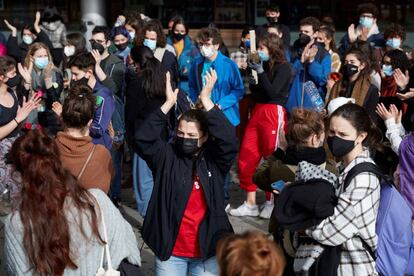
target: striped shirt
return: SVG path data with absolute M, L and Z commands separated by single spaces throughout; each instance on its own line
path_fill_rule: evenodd
M 330 246 L 335 246 L 342 245 L 341 252 L 340 263 L 338 269 L 338 275 L 378 275 L 375 269 L 375 262 L 370 255 L 364 248 L 361 239 L 363 239 L 374 251 L 377 246 L 377 238 L 375 230 L 376 219 L 379 205 L 380 189 L 380 182 L 378 177 L 372 173 L 362 173 L 353 178 L 348 187 L 343 192 L 344 181 L 349 171 L 356 165 L 363 162 L 375 163 L 369 156 L 369 151 L 364 151 L 361 155 L 354 159 L 342 172 L 339 177 L 340 186 L 336 189 L 339 197 L 337 206 L 335 207 L 334 214 L 324 220 L 318 225 L 310 229 L 306 230 L 306 234 L 321 243 Z

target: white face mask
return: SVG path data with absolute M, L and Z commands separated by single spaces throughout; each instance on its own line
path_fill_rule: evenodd
M 23 34 L 22 39 L 24 43 L 29 45 L 33 43 L 33 39 L 32 36 L 28 35 L 24 35 Z
M 130 40 L 134 40 L 135 36 L 135 32 L 129 32 Z
M 200 50 L 201 55 L 206 58 L 210 58 L 214 55 L 215 51 L 215 49 L 211 46 L 212 47 L 208 46 L 205 46 L 203 45 Z
M 75 47 L 73 46 L 65 46 L 64 49 L 64 53 L 66 57 L 70 57 L 74 55 L 75 53 Z

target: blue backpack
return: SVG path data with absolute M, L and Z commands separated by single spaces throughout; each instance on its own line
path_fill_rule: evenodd
M 353 178 L 359 174 L 366 172 L 371 172 L 378 176 L 381 180 L 380 202 L 376 224 L 376 233 L 378 237 L 378 242 L 375 253 L 365 241 L 361 239 L 364 247 L 370 254 L 376 263 L 376 269 L 381 275 L 394 276 L 414 275 L 414 238 L 412 222 L 412 212 L 408 205 L 396 188 L 391 180 L 381 172 L 377 166 L 369 162 L 365 162 L 357 165 L 351 169 L 344 181 L 345 190 Z

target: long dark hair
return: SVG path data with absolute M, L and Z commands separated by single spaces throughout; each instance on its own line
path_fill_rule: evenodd
M 70 203 L 81 213 L 86 213 L 94 236 L 103 243 L 98 231 L 97 215 L 95 208 L 96 201 L 90 193 L 79 185 L 74 177 L 62 167 L 59 156 L 59 151 L 55 141 L 40 130 L 33 130 L 17 139 L 11 149 L 11 159 L 17 171 L 21 173 L 22 179 L 21 203 L 19 211 L 23 227 L 23 245 L 27 254 L 30 264 L 33 268 L 34 274 L 39 275 L 62 275 L 65 268 L 76 269 L 77 265 L 72 258 L 70 250 L 70 238 L 69 226 L 66 214 L 67 210 L 66 199 L 70 197 Z M 79 226 L 82 235 L 87 235 L 81 222 Z
M 138 71 L 138 76 L 142 81 L 142 86 L 144 90 L 145 94 L 148 99 L 159 98 L 165 98 L 166 71 L 164 67 L 155 57 L 152 51 L 148 47 L 144 46 L 135 46 L 131 51 L 131 56 L 135 64 L 139 66 Z
M 334 117 L 340 117 L 346 120 L 356 129 L 358 134 L 363 132 L 367 132 L 367 136 L 363 142 L 363 146 L 367 147 L 371 149 L 376 149 L 382 151 L 382 133 L 381 131 L 372 120 L 369 115 L 365 108 L 353 103 L 349 103 L 340 107 L 331 115 L 330 120 Z
M 269 58 L 270 56 L 269 65 L 270 73 L 273 73 L 276 69 L 277 65 L 282 64 L 287 62 L 284 52 L 283 43 L 279 36 L 275 35 L 277 34 L 269 33 L 271 34 L 267 34 L 262 38 L 260 39 L 259 44 L 261 44 L 267 48 L 269 52 Z
M 354 55 L 359 62 L 360 60 L 360 63 L 365 65 L 365 68 L 359 73 L 358 80 L 364 78 L 369 78 L 371 74 L 371 68 L 370 63 L 371 65 L 369 58 L 366 53 L 361 50 L 357 48 L 352 48 L 346 52 L 345 57 L 349 55 Z M 347 93 L 349 84 L 350 84 L 350 80 L 346 78 L 342 78 L 341 82 L 340 83 L 340 90 L 339 94 L 344 97 Z M 345 75 L 345 63 L 343 63 L 341 69 L 342 76 L 343 75 Z
M 332 28 L 324 26 L 320 28 L 319 32 L 321 32 L 325 34 L 326 38 L 331 40 L 329 44 L 330 49 L 334 52 L 338 52 L 337 51 L 335 39 L 335 32 Z

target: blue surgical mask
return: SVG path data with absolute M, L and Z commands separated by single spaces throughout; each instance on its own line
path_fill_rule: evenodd
M 362 16 L 361 15 L 359 22 L 360 25 L 367 28 L 371 28 L 373 24 L 373 18 Z
M 156 40 L 145 39 L 143 44 L 145 44 L 143 45 L 149 48 L 153 51 L 156 49 L 156 42 L 157 44 Z
M 386 43 L 386 45 L 393 49 L 397 49 L 400 48 L 401 44 L 401 39 L 397 38 L 391 38 L 393 39 L 388 39 Z
M 23 35 L 22 38 L 23 42 L 28 45 L 32 44 L 33 42 L 33 40 L 32 36 L 28 35 Z
M 385 63 L 382 67 L 382 69 L 384 73 L 384 75 L 390 77 L 391 75 L 392 77 L 394 72 L 392 67 L 391 65 L 387 65 Z
M 260 51 L 259 49 L 258 54 L 260 58 L 260 60 L 264 62 L 269 61 L 270 58 L 268 54 L 267 55 L 264 51 Z
M 251 44 L 250 40 L 245 40 L 245 45 L 248 50 L 249 48 L 250 50 Z
M 37 68 L 42 70 L 43 69 L 49 64 L 49 60 L 48 57 L 37 57 L 36 59 L 35 57 L 34 63 Z

